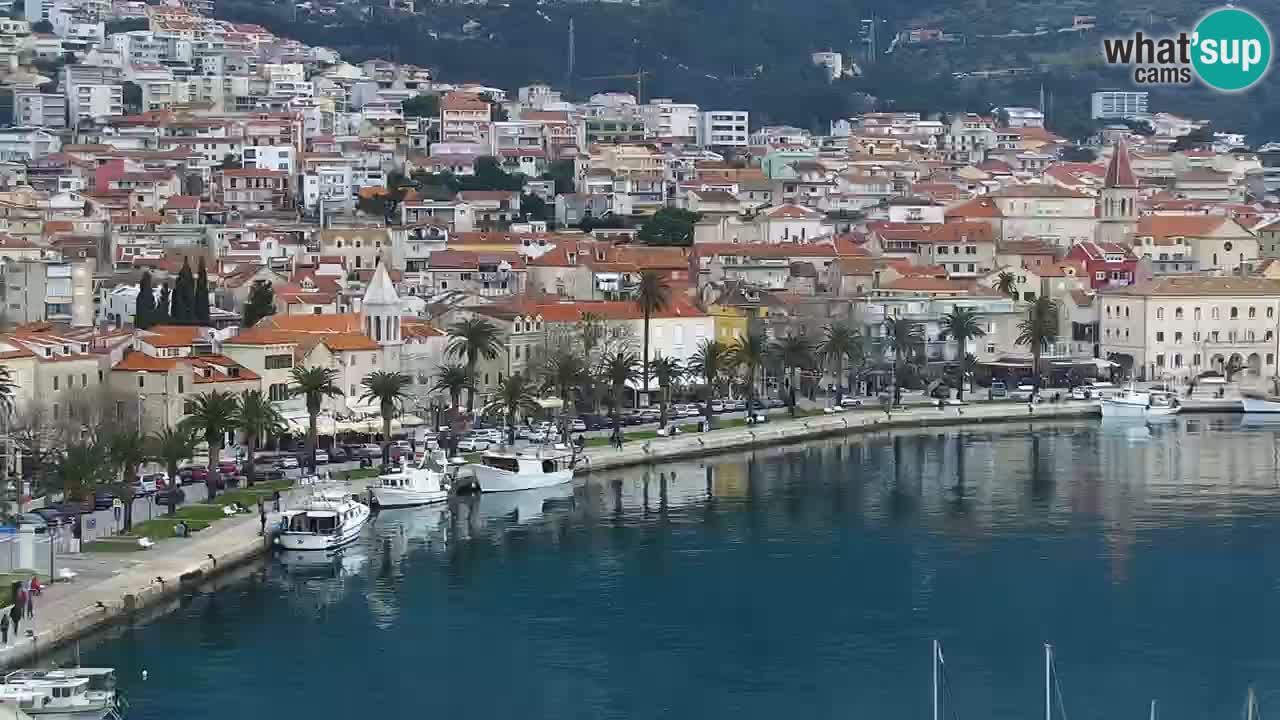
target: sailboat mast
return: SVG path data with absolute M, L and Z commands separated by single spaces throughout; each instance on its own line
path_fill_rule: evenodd
M 1045 657 L 1044 700 L 1045 704 L 1044 708 L 1045 712 L 1044 717 L 1045 720 L 1052 720 L 1052 698 L 1051 683 L 1052 661 L 1052 645 L 1046 642 L 1044 646 L 1045 652 Z
M 934 639 L 932 649 L 933 653 L 932 658 L 932 714 L 933 720 L 939 720 L 939 672 L 938 661 L 940 653 L 939 641 Z
M 1157 700 L 1152 698 L 1150 705 L 1150 709 L 1149 720 L 1157 720 Z

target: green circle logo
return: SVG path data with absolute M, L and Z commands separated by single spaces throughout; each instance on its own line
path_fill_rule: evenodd
M 1214 89 L 1229 92 L 1245 90 L 1259 81 L 1267 72 L 1271 58 L 1271 37 L 1267 27 L 1258 17 L 1240 8 L 1228 7 L 1212 11 L 1203 17 L 1197 25 L 1192 38 L 1192 63 L 1201 80 Z

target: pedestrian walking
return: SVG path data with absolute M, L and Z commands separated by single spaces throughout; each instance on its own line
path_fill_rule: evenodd
M 4 647 L 8 647 L 8 637 L 10 624 L 9 621 L 9 615 L 6 613 L 0 615 L 0 643 Z
M 23 616 L 23 608 L 26 602 L 26 594 L 24 590 L 19 589 L 15 603 L 10 610 L 10 618 L 12 621 L 15 640 L 19 635 L 20 624 Z
M 27 619 L 33 621 L 34 611 L 34 594 L 28 591 L 27 596 L 27 602 L 26 613 Z
M 273 512 L 280 512 L 280 505 L 281 495 L 279 490 L 275 490 L 272 497 L 273 501 Z
M 260 535 L 265 536 L 265 529 L 267 518 L 264 500 L 259 497 L 258 504 L 258 508 L 260 516 L 260 525 L 261 523 Z

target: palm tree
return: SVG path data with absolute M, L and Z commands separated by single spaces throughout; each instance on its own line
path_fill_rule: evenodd
M 642 365 L 642 386 L 647 394 L 649 387 L 649 353 L 650 321 L 652 314 L 666 310 L 671 305 L 670 289 L 665 280 L 653 270 L 646 270 L 641 273 L 640 279 L 634 290 L 635 302 L 643 316 Z
M 808 367 L 812 364 L 813 356 L 813 345 L 803 336 L 790 333 L 781 340 L 774 344 L 772 351 L 780 363 L 789 381 L 788 403 L 790 415 L 795 418 L 797 412 L 797 379 L 796 372 L 801 368 Z
M 150 447 L 148 455 L 164 464 L 172 485 L 177 489 L 178 468 L 181 463 L 192 457 L 196 448 L 196 440 L 192 430 L 181 425 L 177 428 L 167 428 L 149 438 Z M 171 516 L 176 510 L 177 500 L 176 496 L 171 498 L 168 511 Z
M 823 339 L 816 349 L 826 362 L 834 364 L 837 383 L 836 405 L 842 402 L 845 381 L 844 372 L 845 361 L 856 362 L 862 351 L 862 339 L 858 330 L 840 322 L 836 322 L 825 326 Z
M 363 378 L 361 384 L 365 391 L 360 398 L 361 403 L 377 399 L 382 423 L 382 461 L 385 466 L 390 462 L 389 453 L 392 419 L 399 413 L 408 394 L 408 389 L 412 382 L 409 376 L 400 372 L 374 371 Z
M 581 342 L 587 365 L 592 364 L 596 358 L 595 353 L 606 339 L 607 328 L 603 317 L 595 313 L 584 312 L 576 324 L 576 328 Z M 600 400 L 596 391 L 594 378 L 588 377 L 586 381 L 585 395 L 590 398 L 590 403 L 594 411 L 598 410 Z
M 902 318 L 889 318 L 884 321 L 885 338 L 893 354 L 892 381 L 892 401 L 894 405 L 901 404 L 901 390 L 899 386 L 899 373 L 905 359 L 919 353 L 923 343 L 923 327 L 918 323 Z
M 1038 297 L 1028 310 L 1026 318 L 1018 324 L 1019 335 L 1016 339 L 1016 344 L 1030 346 L 1033 359 L 1034 388 L 1033 397 L 1038 394 L 1041 378 L 1041 354 L 1058 339 L 1059 320 L 1057 303 L 1046 296 Z
M 192 402 L 191 410 L 181 423 L 195 433 L 202 433 L 208 446 L 208 473 L 206 481 L 208 493 L 207 498 L 211 501 L 216 497 L 217 489 L 215 474 L 218 459 L 223 448 L 226 433 L 236 429 L 237 399 L 232 392 L 215 390 L 197 395 Z
M 460 406 L 461 393 L 470 387 L 469 375 L 465 367 L 455 364 L 448 364 L 438 367 L 436 374 L 436 381 L 432 388 L 432 392 L 447 392 L 450 397 L 452 407 L 456 408 Z
M 108 446 L 93 439 L 76 438 L 66 445 L 55 461 L 56 475 L 62 479 L 62 491 L 65 499 L 69 501 L 92 497 L 97 486 L 110 483 L 112 479 L 113 467 L 110 458 Z
M 684 371 L 678 359 L 666 357 L 660 354 L 655 355 L 652 366 L 653 371 L 660 388 L 659 400 L 660 408 L 660 428 L 666 427 L 672 387 L 678 382 Z
M 531 415 L 539 411 L 538 396 L 528 378 L 519 372 L 504 379 L 499 385 L 496 399 L 490 404 L 489 409 L 503 411 L 509 443 L 514 445 L 517 414 Z
M 502 349 L 502 344 L 497 327 L 487 320 L 479 317 L 472 317 L 455 323 L 447 329 L 450 339 L 446 352 L 450 357 L 465 358 L 469 381 L 467 410 L 469 417 L 474 409 L 476 382 L 475 372 L 478 361 L 482 356 L 488 360 L 494 360 Z
M 736 337 L 728 352 L 735 362 L 746 369 L 747 395 L 747 413 L 748 419 L 754 417 L 753 409 L 755 405 L 756 395 L 756 376 L 759 369 L 765 364 L 769 349 L 763 335 L 756 333 L 749 333 L 748 335 Z
M 541 370 L 543 389 L 553 389 L 562 402 L 562 414 L 561 433 L 564 440 L 568 439 L 568 425 L 564 421 L 572 406 L 572 394 L 579 389 L 590 373 L 582 357 L 570 349 L 563 348 L 551 353 Z
M 973 353 L 965 353 L 957 362 L 954 370 L 957 390 L 957 400 L 963 401 L 963 395 L 965 383 L 976 372 L 978 365 L 976 357 Z
M 955 339 L 957 346 L 956 359 L 962 359 L 966 353 L 969 340 L 985 337 L 986 333 L 982 316 L 971 308 L 956 306 L 948 313 L 943 315 L 940 319 L 941 330 L 939 334 L 939 339 L 944 342 L 949 339 Z
M 343 392 L 337 383 L 338 373 L 335 369 L 318 366 L 308 367 L 295 366 L 290 373 L 293 383 L 289 388 L 290 397 L 304 396 L 309 419 L 308 434 L 308 452 L 312 473 L 316 468 L 315 456 L 318 439 L 318 418 L 324 398 L 343 396 Z
M 136 429 L 122 429 L 113 433 L 107 441 L 110 458 L 120 473 L 120 479 L 113 488 L 114 494 L 123 502 L 122 531 L 127 532 L 132 528 L 132 510 L 136 485 L 139 475 L 139 468 L 149 457 L 146 437 Z
M 704 414 L 709 429 L 713 419 L 712 405 L 715 386 L 728 360 L 728 348 L 717 341 L 704 339 L 699 344 L 688 365 L 689 374 L 702 379 L 706 388 L 706 395 L 704 407 Z
M 16 383 L 13 381 L 10 369 L 6 366 L 0 365 L 0 418 L 7 420 L 14 412 L 15 408 L 14 397 L 16 389 Z
M 604 358 L 601 365 L 601 374 L 610 387 L 612 404 L 614 433 L 621 433 L 621 415 L 623 396 L 627 383 L 633 381 L 637 378 L 637 368 L 640 363 L 634 353 L 619 351 Z
M 1008 271 L 1002 271 L 998 274 L 993 286 L 996 290 L 1003 294 L 1007 295 L 1014 300 L 1018 300 L 1017 285 L 1017 279 L 1015 275 Z
M 236 424 L 243 434 L 246 448 L 246 473 L 248 486 L 253 486 L 256 481 L 256 469 L 255 454 L 259 444 L 272 436 L 282 434 L 287 428 L 287 424 L 269 397 L 259 390 L 244 390 L 238 400 L 238 411 L 236 415 Z

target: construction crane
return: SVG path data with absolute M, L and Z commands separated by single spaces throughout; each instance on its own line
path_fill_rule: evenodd
M 638 104 L 643 104 L 643 99 L 642 94 L 644 77 L 652 73 L 648 71 L 640 70 L 634 73 L 600 76 L 581 78 L 585 81 L 598 81 L 620 79 L 634 80 L 636 87 L 636 100 Z

